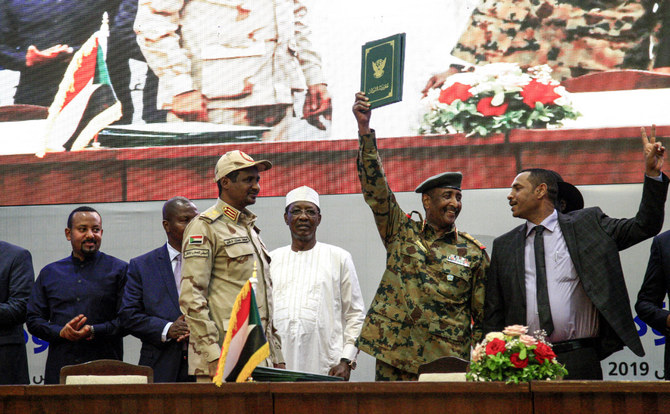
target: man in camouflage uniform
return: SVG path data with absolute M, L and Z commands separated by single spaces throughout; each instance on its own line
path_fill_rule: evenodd
M 184 231 L 182 250 L 183 261 L 180 306 L 190 329 L 189 354 L 189 375 L 196 375 L 198 382 L 208 381 L 214 376 L 235 299 L 256 268 L 257 276 L 256 299 L 266 338 L 269 342 L 271 363 L 276 367 L 284 367 L 281 344 L 272 323 L 272 287 L 269 271 L 269 253 L 258 235 L 259 230 L 255 225 L 256 216 L 248 210 L 247 206 L 255 203 L 259 190 L 259 173 L 272 167 L 268 160 L 255 161 L 245 153 L 237 150 L 228 152 L 218 160 L 215 170 L 215 177 L 219 190 L 219 198 L 216 204 L 192 220 Z
M 499 62 L 516 62 L 523 68 L 544 64 L 549 65 L 553 70 L 552 76 L 559 81 L 593 72 L 617 69 L 651 69 L 652 62 L 649 56 L 650 39 L 660 37 L 661 23 L 667 13 L 663 0 L 645 0 L 637 1 L 615 0 L 483 0 L 472 14 L 464 32 L 452 52 L 453 56 L 475 65 Z M 424 90 L 440 86 L 448 75 L 457 72 L 453 70 L 432 76 Z M 668 66 L 668 57 L 659 55 L 655 67 Z M 656 9 L 656 2 L 661 6 Z
M 489 260 L 483 245 L 466 233 L 457 231 L 455 221 L 461 209 L 461 173 L 443 173 L 427 179 L 415 191 L 421 195 L 427 221 L 414 221 L 402 211 L 388 185 L 377 150 L 374 130 L 369 128 L 370 114 L 368 99 L 363 92 L 358 92 L 353 110 L 358 123 L 359 139 L 358 172 L 365 200 L 372 210 L 377 227 L 387 252 L 387 265 L 375 297 L 366 317 L 357 345 L 360 349 L 376 358 L 376 380 L 416 380 L 419 366 L 443 356 L 454 356 L 469 359 L 471 346 L 482 338 L 482 329 L 485 283 Z

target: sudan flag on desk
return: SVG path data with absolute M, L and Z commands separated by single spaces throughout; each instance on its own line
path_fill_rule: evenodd
M 269 346 L 265 337 L 256 302 L 254 291 L 250 279 L 245 284 L 236 298 L 233 308 L 218 364 L 217 372 L 213 379 L 217 386 L 221 386 L 223 382 L 245 382 L 257 366 L 269 356 Z
M 105 60 L 106 43 L 109 32 L 107 12 L 105 12 L 100 30 L 93 34 L 74 55 L 65 73 L 53 102 L 49 109 L 43 152 L 36 154 L 41 157 L 45 152 L 54 152 L 68 150 L 75 151 L 83 149 L 97 136 L 98 132 L 115 121 L 121 118 L 122 114 L 121 104 L 117 99 L 111 83 Z

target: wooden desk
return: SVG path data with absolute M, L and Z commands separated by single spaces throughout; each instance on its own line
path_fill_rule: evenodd
M 323 413 L 398 414 L 417 413 L 422 414 L 443 413 L 456 414 L 477 412 L 531 414 L 532 402 L 528 384 L 515 386 L 493 383 L 279 383 L 225 384 L 220 389 L 211 384 L 162 384 L 61 386 L 0 386 L 0 412 L 7 414 L 41 413 L 48 414 L 110 414 L 114 413 L 133 414 L 217 414 L 226 413 L 245 414 L 298 414 L 302 413 L 317 414 Z
M 542 382 L 531 382 L 531 390 L 535 412 L 544 414 L 585 413 L 612 414 L 639 414 L 666 413 L 670 412 L 670 382 L 612 382 L 590 381 L 572 381 Z

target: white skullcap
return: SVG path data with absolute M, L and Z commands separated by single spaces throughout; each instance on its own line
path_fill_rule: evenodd
M 286 198 L 286 207 L 295 202 L 301 201 L 305 201 L 310 202 L 314 204 L 320 208 L 319 201 L 319 196 L 317 192 L 311 188 L 307 186 L 303 186 L 296 188 L 287 193 Z

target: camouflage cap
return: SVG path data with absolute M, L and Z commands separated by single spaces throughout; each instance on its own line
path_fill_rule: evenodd
M 424 193 L 432 189 L 437 187 L 444 188 L 451 188 L 461 190 L 462 173 L 458 172 L 445 172 L 433 176 L 427 179 L 418 186 L 415 190 L 416 193 Z
M 230 151 L 223 155 L 217 162 L 215 169 L 215 182 L 217 182 L 230 173 L 239 170 L 251 167 L 257 167 L 259 172 L 260 172 L 270 169 L 272 166 L 271 162 L 267 160 L 254 161 L 254 159 L 245 153 L 239 150 L 233 150 L 235 151 Z

